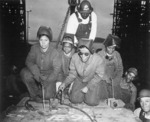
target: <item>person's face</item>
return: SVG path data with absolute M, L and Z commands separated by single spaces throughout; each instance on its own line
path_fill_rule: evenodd
M 39 40 L 41 48 L 44 50 L 44 49 L 48 49 L 49 45 L 49 41 L 50 42 L 48 37 L 44 35 L 42 35 Z
M 89 50 L 85 47 L 83 48 L 81 48 L 78 54 L 80 57 L 82 62 L 86 63 L 88 60 L 91 54 Z
M 144 112 L 150 112 L 150 97 L 142 97 L 144 98 L 140 98 L 140 102 L 141 108 L 142 108 Z
M 135 76 L 135 74 L 131 72 L 129 72 L 128 74 L 127 72 L 126 79 L 127 84 L 128 83 L 134 80 Z
M 106 48 L 106 52 L 110 55 L 112 55 L 115 50 L 115 46 L 109 46 L 107 47 Z
M 82 18 L 85 19 L 89 16 L 90 13 L 84 12 L 82 12 L 81 15 Z
M 66 42 L 66 43 L 63 44 L 63 51 L 67 54 L 71 52 L 72 50 L 72 45 L 71 44 Z

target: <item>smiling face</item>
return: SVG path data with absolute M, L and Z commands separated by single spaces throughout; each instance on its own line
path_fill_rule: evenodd
M 134 80 L 135 78 L 136 77 L 134 73 L 130 72 L 128 74 L 127 72 L 126 79 L 127 84 L 128 83 Z
M 106 47 L 106 52 L 110 55 L 112 55 L 115 50 L 115 47 L 117 46 L 110 46 Z
M 42 35 L 39 40 L 40 46 L 42 50 L 47 50 L 49 47 L 49 42 L 50 42 L 48 37 L 44 35 Z
M 82 62 L 86 63 L 90 57 L 91 54 L 90 51 L 85 47 L 81 48 L 80 49 L 80 50 L 78 54 L 80 57 Z
M 82 12 L 81 15 L 81 16 L 83 19 L 87 19 L 90 14 L 91 13 L 86 12 Z
M 82 18 L 85 19 L 89 16 L 91 11 L 90 10 L 90 4 L 88 3 L 84 3 L 86 2 L 82 3 L 81 4 L 80 10 L 81 9 L 80 13 Z
M 142 97 L 141 99 L 140 97 L 140 102 L 141 108 L 142 108 L 144 112 L 150 112 L 150 97 Z
M 63 49 L 64 53 L 69 54 L 72 50 L 72 44 L 66 42 L 64 43 L 63 44 Z

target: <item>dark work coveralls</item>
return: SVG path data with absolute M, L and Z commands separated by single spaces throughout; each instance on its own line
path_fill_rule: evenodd
M 26 59 L 26 65 L 27 67 L 23 69 L 22 70 L 20 74 L 23 81 L 27 87 L 28 90 L 31 97 L 34 98 L 35 98 L 42 93 L 37 84 L 40 84 L 37 82 L 40 82 L 40 78 L 41 76 L 45 78 L 44 82 L 47 83 L 44 85 L 45 91 L 45 98 L 48 99 L 55 96 L 56 90 L 56 82 L 58 74 L 60 70 L 60 61 L 58 60 L 59 56 L 59 54 L 57 50 L 55 49 L 50 45 L 47 51 L 46 52 L 42 52 L 40 48 L 40 44 L 39 43 L 37 44 L 32 46 L 30 51 Z
M 87 62 L 85 63 L 82 62 L 78 54 L 79 53 L 75 53 L 72 57 L 70 64 L 70 70 L 69 74 L 65 80 L 64 82 L 66 86 L 67 86 L 72 83 L 73 83 L 72 89 L 69 98 L 70 96 L 70 101 L 75 104 L 81 103 L 84 102 L 89 105 L 94 106 L 94 105 L 98 105 L 100 100 L 103 99 L 103 95 L 101 91 L 103 91 L 103 89 L 101 85 L 102 84 L 102 80 L 104 73 L 104 68 L 103 61 L 99 55 L 95 54 L 91 55 L 91 56 Z M 81 89 L 85 87 L 88 87 L 88 91 L 87 93 L 83 93 Z
M 92 22 L 91 24 L 92 19 L 91 18 L 91 13 L 89 16 L 89 22 L 86 24 L 81 23 L 82 21 L 79 17 L 78 13 L 76 11 L 75 15 L 76 14 L 79 24 L 75 35 L 77 37 L 78 41 L 82 38 L 89 38 L 89 37 L 91 30 L 91 26 Z

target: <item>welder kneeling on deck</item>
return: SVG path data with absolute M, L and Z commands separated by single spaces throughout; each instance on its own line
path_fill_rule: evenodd
M 31 98 L 36 101 L 38 102 L 42 100 L 42 91 L 40 85 L 41 87 L 41 82 L 44 87 L 45 93 L 45 98 L 48 99 L 49 99 L 55 96 L 56 92 L 56 81 L 60 66 L 59 60 L 57 60 L 59 55 L 58 51 L 51 46 L 52 36 L 52 32 L 51 28 L 45 27 L 46 26 L 41 26 L 38 30 L 37 35 L 38 39 L 38 43 L 32 46 L 30 52 L 29 52 L 25 63 L 27 67 L 23 69 L 22 68 L 21 75 L 22 79 L 25 84 L 26 85 L 29 92 Z
M 64 90 L 69 84 L 73 83 L 72 89 L 70 93 L 69 98 L 72 103 L 76 104 L 84 102 L 88 105 L 92 106 L 97 105 L 98 105 L 101 99 L 102 99 L 101 90 L 103 89 L 100 84 L 101 84 L 104 73 L 104 68 L 103 61 L 101 57 L 95 53 L 92 52 L 92 40 L 82 39 L 79 42 L 79 44 L 78 53 L 75 53 L 72 58 L 71 61 L 70 66 L 70 70 L 69 74 L 61 85 L 60 84 L 59 90 Z

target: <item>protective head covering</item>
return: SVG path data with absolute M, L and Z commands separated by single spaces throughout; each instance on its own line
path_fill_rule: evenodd
M 92 9 L 90 2 L 88 0 L 84 0 L 79 4 L 81 5 L 77 8 L 80 13 L 91 13 L 93 11 L 93 7 Z
M 120 46 L 121 39 L 117 36 L 116 36 L 109 34 L 105 40 L 104 39 L 104 43 L 105 47 L 112 46 L 116 46 L 118 49 Z
M 86 47 L 91 53 L 92 55 L 93 51 L 92 52 L 93 41 L 92 40 L 84 38 L 81 38 L 79 41 L 78 47 L 79 49 L 83 47 Z
M 144 89 L 140 91 L 139 94 L 139 98 L 148 97 L 150 97 L 150 90 L 146 89 Z
M 49 28 L 45 26 L 40 26 L 37 33 L 37 37 L 39 38 L 43 35 L 45 35 L 49 38 L 50 42 L 52 39 L 52 31 L 50 27 Z
M 130 68 L 126 71 L 129 73 L 132 72 L 136 77 L 138 73 L 138 72 L 136 68 Z
M 65 43 L 69 43 L 73 45 L 74 45 L 74 35 L 73 34 L 65 33 L 63 37 L 62 44 Z

